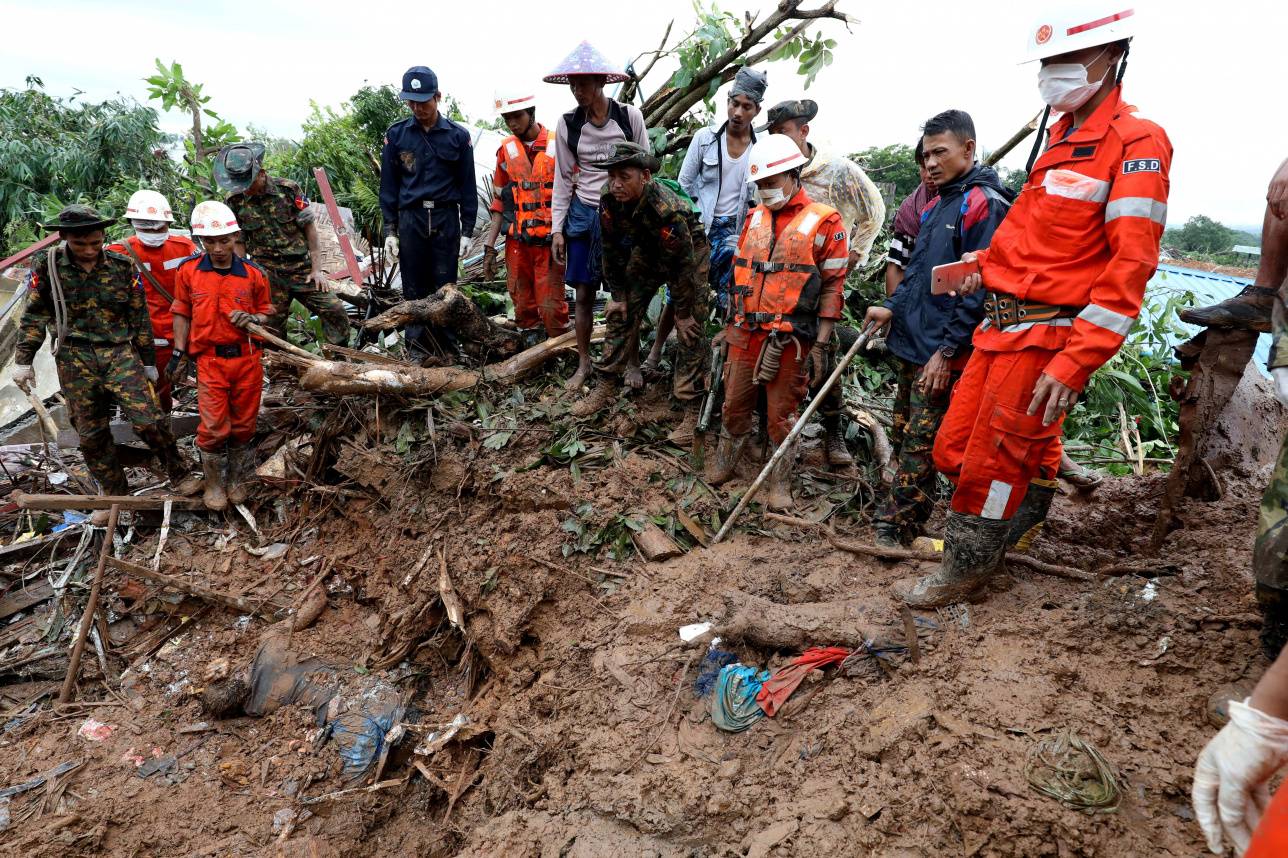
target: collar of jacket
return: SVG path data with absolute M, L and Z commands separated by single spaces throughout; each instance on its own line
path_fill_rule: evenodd
M 1111 92 L 1079 128 L 1075 129 L 1068 137 L 1064 137 L 1073 121 L 1073 113 L 1064 114 L 1050 130 L 1048 149 L 1060 143 L 1074 143 L 1096 141 L 1104 137 L 1112 120 L 1119 114 L 1123 105 L 1121 86 L 1115 86 Z
M 789 221 L 801 210 L 813 202 L 807 194 L 802 183 L 797 192 L 782 208 L 777 211 L 771 211 L 776 223 L 780 217 L 784 217 Z
M 97 259 L 93 267 L 87 271 L 78 264 L 71 256 L 70 251 L 65 242 L 61 242 L 54 247 L 56 251 L 61 251 L 61 254 L 57 256 L 55 260 L 57 264 L 73 269 L 86 274 L 92 273 L 104 265 L 107 259 L 107 246 L 106 242 L 100 251 Z
M 232 258 L 232 262 L 228 272 L 235 276 L 244 277 L 248 277 L 246 266 L 241 257 L 234 253 Z M 224 274 L 224 270 L 214 269 L 209 254 L 203 254 L 197 266 L 199 270 L 208 272 L 217 271 Z
M 452 124 L 444 112 L 440 110 L 437 115 L 436 122 L 428 131 L 424 129 L 414 115 L 408 117 L 404 121 L 408 123 L 408 128 L 413 128 L 427 134 L 432 132 L 448 130 L 452 129 Z

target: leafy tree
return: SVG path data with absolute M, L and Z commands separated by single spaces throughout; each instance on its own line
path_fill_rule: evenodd
M 859 164 L 875 183 L 894 183 L 894 207 L 889 207 L 888 216 L 892 218 L 899 202 L 915 191 L 920 183 L 920 173 L 915 160 L 913 147 L 903 144 L 893 144 L 882 147 L 871 147 L 849 156 Z
M 1164 237 L 1164 245 L 1183 252 L 1204 253 L 1210 254 L 1228 252 L 1238 239 L 1235 231 L 1204 215 L 1196 215 L 1188 220 L 1181 228 L 1167 230 Z
M 145 79 L 149 87 L 149 98 L 160 102 L 164 110 L 183 109 L 191 115 L 192 129 L 183 139 L 185 168 L 181 173 L 182 199 L 172 199 L 171 204 L 178 212 L 186 204 L 188 211 L 201 199 L 207 198 L 215 191 L 212 173 L 214 156 L 223 146 L 242 139 L 238 129 L 207 106 L 211 97 L 202 94 L 203 85 L 187 80 L 179 63 L 174 61 L 168 66 L 156 58 L 155 65 L 158 73 Z
M 40 79 L 30 76 L 24 89 L 0 89 L 0 243 L 9 254 L 38 239 L 40 222 L 53 216 L 65 203 L 82 202 L 93 204 L 108 215 L 123 215 L 125 202 L 133 191 L 146 186 L 171 194 L 178 186 L 178 172 L 166 149 L 168 137 L 159 130 L 157 112 L 125 97 L 94 103 L 48 95 Z

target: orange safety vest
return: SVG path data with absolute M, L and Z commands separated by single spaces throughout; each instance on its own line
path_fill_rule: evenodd
M 756 207 L 747 221 L 734 262 L 734 325 L 750 330 L 763 329 L 812 337 L 817 331 L 822 276 L 815 259 L 816 240 L 821 244 L 818 232 L 821 224 L 837 210 L 824 204 L 811 202 L 798 212 L 776 242 L 772 214 L 765 206 Z
M 535 159 L 529 161 L 524 143 L 515 135 L 509 136 L 500 146 L 506 172 L 511 181 L 509 187 L 513 200 L 513 220 L 506 237 L 530 243 L 543 243 L 549 240 L 552 226 L 552 204 L 555 170 L 555 133 L 547 128 L 547 143 L 545 149 L 537 152 Z

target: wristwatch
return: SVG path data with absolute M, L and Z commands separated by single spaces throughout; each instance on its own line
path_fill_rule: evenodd
M 940 346 L 939 352 L 944 358 L 950 360 L 955 357 L 957 349 L 952 346 Z

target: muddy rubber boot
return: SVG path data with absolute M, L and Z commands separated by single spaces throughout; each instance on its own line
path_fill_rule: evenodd
M 596 413 L 612 404 L 618 397 L 621 385 L 617 382 L 601 379 L 590 392 L 575 403 L 569 410 L 569 415 L 575 418 L 584 418 Z
M 1264 332 L 1269 332 L 1271 328 L 1271 313 L 1277 290 L 1269 287 L 1247 286 L 1238 295 L 1217 304 L 1206 307 L 1190 308 L 1180 311 L 1179 316 L 1183 322 L 1210 327 L 1230 328 Z
M 823 449 L 826 462 L 830 469 L 844 470 L 854 466 L 855 461 L 846 444 L 839 414 L 827 414 L 821 419 L 824 430 Z
M 767 509 L 782 511 L 790 510 L 795 506 L 791 488 L 792 476 L 794 472 L 796 463 L 796 443 L 794 443 L 779 460 L 770 474 L 767 483 L 767 489 L 764 499 L 764 504 Z
M 722 429 L 715 453 L 706 463 L 704 476 L 707 482 L 713 485 L 719 485 L 728 481 L 734 474 L 739 457 L 747 441 L 749 433 L 733 436 Z
M 873 525 L 874 533 L 874 542 L 878 547 L 896 549 L 903 547 L 901 529 L 896 523 L 882 520 L 876 520 Z
M 201 476 L 193 473 L 196 465 L 176 449 L 173 456 L 166 464 L 167 475 L 174 493 L 186 497 L 194 495 L 203 488 L 204 481 Z
M 1011 525 L 1010 521 L 989 519 L 949 511 L 947 518 L 943 555 L 939 570 L 912 583 L 905 582 L 895 585 L 894 593 L 912 608 L 936 608 L 969 600 L 981 590 L 995 573 L 1003 556 Z
M 702 400 L 700 398 L 685 404 L 685 412 L 681 423 L 669 432 L 667 436 L 667 441 L 677 446 L 687 448 L 693 443 L 699 417 Z
M 253 471 L 253 448 L 248 444 L 238 446 L 230 445 L 228 451 L 228 484 L 226 492 L 228 503 L 235 506 L 246 502 L 249 490 L 249 480 Z
M 1058 489 L 1058 483 L 1052 480 L 1034 479 L 1010 522 L 1011 526 L 1007 541 L 1007 547 L 1026 553 L 1041 533 L 1053 499 Z
M 202 451 L 201 456 L 205 485 L 203 496 L 203 503 L 208 510 L 215 511 L 224 511 L 228 505 L 228 500 L 224 487 L 224 469 L 227 463 L 227 456 L 225 455 Z

